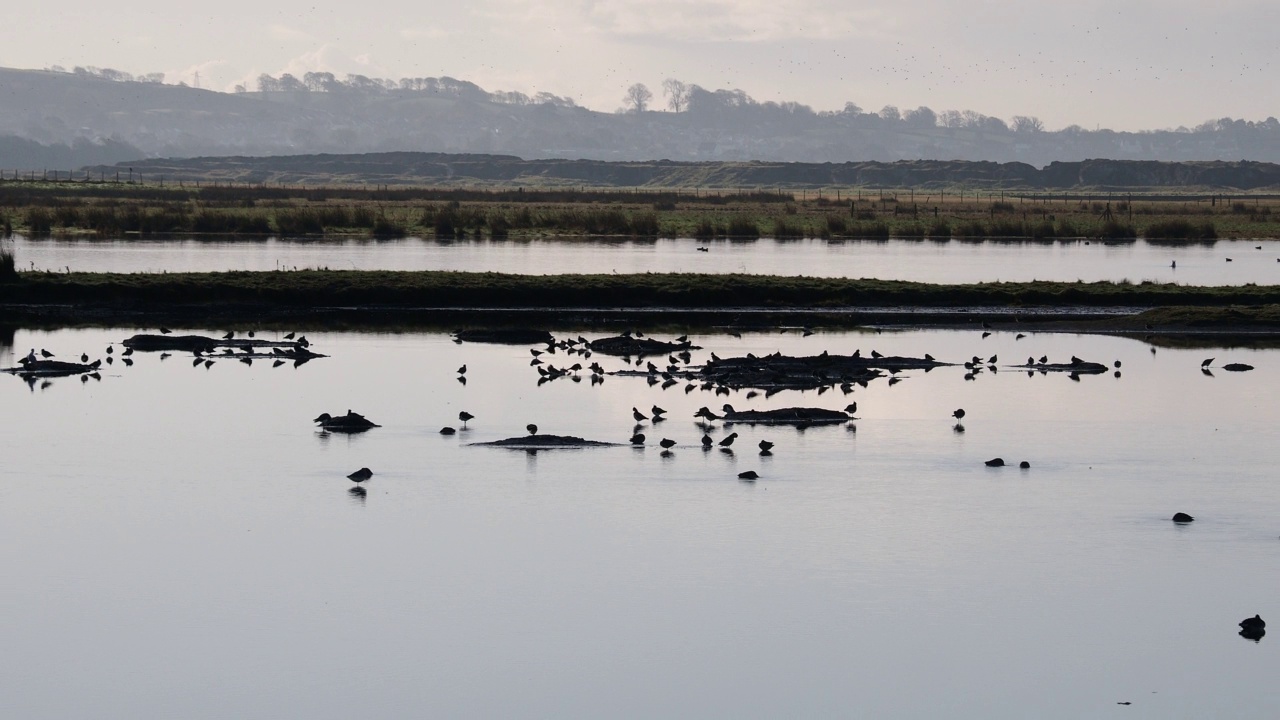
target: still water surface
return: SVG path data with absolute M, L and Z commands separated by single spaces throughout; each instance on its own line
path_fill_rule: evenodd
M 677 272 L 766 274 L 888 279 L 951 283 L 1046 280 L 1058 281 L 1147 280 L 1197 285 L 1280 284 L 1280 242 L 1269 240 L 1222 240 L 1209 245 L 1161 246 L 1142 241 L 1116 244 L 1080 241 L 1044 243 L 1019 242 L 843 241 L 804 240 L 708 241 L 666 239 L 649 241 L 560 239 L 439 241 L 414 238 L 389 241 L 342 239 L 311 240 L 125 239 L 110 240 L 18 239 L 15 248 L 20 265 L 39 269 L 114 272 L 261 270 L 297 268 L 486 271 L 523 274 Z
M 10 421 L 0 441 L 0 601 L 4 716 L 27 718 L 530 717 L 1275 718 L 1280 712 L 1280 637 L 1248 642 L 1235 633 L 1244 617 L 1280 618 L 1279 350 L 1157 351 L 1129 338 L 914 332 L 694 336 L 706 354 L 880 352 L 960 361 L 976 354 L 1021 362 L 1027 355 L 1123 362 L 1123 376 L 1064 377 L 1003 371 L 965 383 L 962 367 L 912 373 L 892 388 L 883 379 L 851 394 L 783 393 L 768 399 L 660 389 L 638 378 L 610 377 L 600 386 L 561 380 L 538 387 L 528 348 L 453 343 L 443 334 L 308 333 L 314 349 L 332 356 L 295 368 L 221 361 L 206 371 L 182 355 L 137 354 L 134 367 L 111 366 L 100 382 L 60 379 L 43 389 L 0 375 L 0 401 Z M 841 407 L 860 404 L 856 424 L 806 430 L 739 426 L 735 453 L 702 452 L 691 414 L 700 405 Z M 517 435 L 532 421 L 546 432 L 623 442 L 634 431 L 630 408 L 656 404 L 672 418 L 647 432 L 651 446 L 527 453 L 467 445 Z M 97 355 L 134 329 L 17 331 L 15 347 Z M 384 426 L 356 436 L 318 434 L 310 418 L 352 408 Z M 1204 377 L 1197 368 L 1207 356 L 1257 365 L 1255 372 Z M 375 470 L 364 500 L 352 497 L 345 475 L 365 465 Z M 464 408 L 476 416 L 457 437 L 438 435 Z M 1032 462 L 1031 471 L 983 466 L 993 456 Z M 665 458 L 653 444 L 664 435 L 682 443 Z M 964 407 L 966 433 L 955 433 L 950 413 Z M 1185 527 L 1168 521 L 1177 510 L 1199 518 Z M 757 455 L 760 439 L 777 442 L 773 458 Z M 763 476 L 755 485 L 735 479 L 746 468 Z M 455 368 L 466 363 L 468 384 L 456 382 Z M 596 355 L 610 371 L 622 362 Z

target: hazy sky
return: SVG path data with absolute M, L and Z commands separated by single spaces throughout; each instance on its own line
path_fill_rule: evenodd
M 1280 4 L 1273 0 L 968 0 L 962 3 L 921 0 L 368 0 L 346 3 L 299 0 L 213 0 L 209 2 L 67 0 L 7 13 L 0 66 L 27 67 L 90 65 L 139 73 L 164 71 L 170 83 L 200 75 L 202 88 L 229 89 L 262 73 L 325 71 L 394 78 L 449 75 L 494 90 L 546 91 L 567 96 L 592 109 L 617 110 L 630 83 L 644 82 L 658 95 L 663 78 L 673 77 L 708 88 L 740 88 L 759 100 L 795 100 L 819 109 L 841 109 L 848 100 L 873 111 L 890 104 L 901 108 L 968 109 L 1005 118 L 1016 114 L 1039 115 L 1051 130 L 1072 124 L 1130 129 L 1170 128 L 1224 116 L 1257 120 L 1280 114 L 1280 97 L 1274 90 L 1280 65 Z

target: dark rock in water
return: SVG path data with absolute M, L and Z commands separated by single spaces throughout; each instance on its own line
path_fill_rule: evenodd
M 1255 370 L 1254 366 L 1241 363 L 1231 363 L 1221 367 L 1222 370 L 1230 372 L 1241 372 Z
M 1258 614 L 1251 618 L 1247 618 L 1239 623 L 1241 630 L 1239 634 L 1247 639 L 1258 641 L 1265 635 L 1265 629 L 1266 623 Z
M 761 357 L 753 356 L 717 359 L 706 363 L 696 374 L 697 379 L 724 387 L 737 389 L 752 388 L 773 392 L 790 389 L 804 390 L 868 382 L 884 376 L 884 371 L 927 370 L 948 365 L 930 358 L 890 357 L 863 357 L 859 355 L 833 355 L 829 353 L 815 356 L 795 357 L 775 353 Z
M 590 341 L 586 347 L 591 351 L 613 356 L 633 356 L 640 357 L 669 354 L 689 350 L 702 349 L 686 340 L 682 342 L 664 342 L 646 338 L 633 337 L 628 335 L 621 335 Z
M 455 338 L 464 342 L 524 345 L 549 344 L 555 341 L 550 331 L 518 328 L 498 329 L 477 329 L 461 330 L 453 334 Z
M 1019 468 L 1022 469 L 1030 469 L 1030 463 L 1027 461 L 1021 461 L 1019 464 Z
M 444 435 L 453 435 L 457 432 L 455 428 L 446 426 L 439 431 L 439 434 Z
M 5 369 L 0 371 L 25 377 L 65 377 L 89 373 L 96 369 L 96 364 L 75 363 L 50 360 L 39 360 L 27 364 L 23 367 Z
M 1188 523 L 1194 521 L 1194 517 L 1182 512 L 1178 512 L 1172 518 L 1173 522 L 1178 523 Z
M 987 461 L 985 461 L 985 465 L 989 467 L 1002 467 L 1006 464 L 1002 458 L 997 457 Z
M 1073 357 L 1071 363 L 1035 363 L 1029 362 L 1022 365 L 1015 365 L 1010 367 L 1022 369 L 1029 368 L 1041 372 L 1061 372 L 1076 375 L 1089 375 L 1106 373 L 1109 369 L 1105 364 L 1086 361 Z
M 738 474 L 738 478 L 744 480 L 755 480 L 759 478 L 758 472 L 754 471 L 746 471 Z
M 1258 615 L 1256 615 L 1252 618 L 1247 618 L 1239 623 L 1239 626 L 1243 629 L 1264 629 L 1266 625 L 1265 621 Z
M 495 441 L 471 444 L 477 446 L 501 447 L 523 449 L 585 448 L 590 447 L 606 447 L 617 446 L 617 443 L 612 443 L 588 440 L 579 437 L 542 434 L 540 435 L 528 435 Z
M 355 433 L 364 432 L 372 428 L 381 427 L 359 414 L 348 410 L 347 414 L 335 417 L 327 413 L 323 413 L 312 421 L 319 425 L 321 429 L 332 432 Z
M 754 410 L 726 412 L 722 419 L 727 424 L 758 424 L 775 425 L 790 424 L 800 426 L 819 424 L 844 423 L 852 419 L 846 412 L 817 408 L 793 408 L 759 411 Z

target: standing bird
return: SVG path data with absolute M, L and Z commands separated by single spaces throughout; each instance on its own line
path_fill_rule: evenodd
M 633 419 L 638 423 L 648 419 L 649 418 L 633 406 Z
M 529 423 L 531 424 L 526 425 L 526 429 L 531 436 L 536 435 L 539 427 L 535 424 Z
M 233 339 L 235 334 L 234 331 L 229 331 L 224 335 L 222 339 L 227 340 Z
M 163 335 L 171 334 L 172 330 L 166 327 L 160 327 L 159 332 Z
M 668 450 L 676 445 L 676 441 L 667 438 L 663 438 L 660 442 L 660 446 L 667 450 Z
M 1216 358 L 1210 358 L 1203 361 L 1202 360 L 1201 367 L 1209 367 L 1210 365 Z
M 463 427 L 465 428 L 468 421 L 475 417 L 467 411 L 461 411 L 458 415 L 459 420 L 463 422 Z
M 465 364 L 458 368 L 457 373 L 460 375 L 465 375 L 467 371 L 467 367 Z
M 959 421 L 963 420 L 966 414 L 965 409 L 958 409 L 953 412 L 952 416 Z
M 720 447 L 724 448 L 728 448 L 731 446 L 738 436 L 738 433 L 734 432 L 724 438 L 718 443 Z
M 844 409 L 846 413 L 852 415 L 857 412 L 857 402 L 853 402 Z
M 636 446 L 643 445 L 647 437 L 642 433 L 636 433 L 631 436 L 630 441 L 631 444 Z
M 346 476 L 358 484 L 371 478 L 373 474 L 369 468 L 364 467 Z
M 661 415 L 665 414 L 667 411 L 663 409 L 656 405 L 653 405 L 651 409 L 652 414 L 656 418 Z
M 701 443 L 704 450 L 709 450 L 712 446 L 714 441 L 712 437 L 708 434 L 704 434 L 701 439 Z
M 774 443 L 766 440 L 761 440 L 758 444 L 762 455 L 771 454 L 771 450 L 774 446 Z
M 87 363 L 89 359 L 87 355 L 87 353 L 82 353 L 81 359 L 82 363 Z
M 296 334 L 295 332 L 291 332 L 283 336 L 284 341 L 285 340 L 292 340 L 295 338 Z
M 40 353 L 45 359 L 54 357 L 54 353 L 51 352 L 46 349 L 41 349 Z

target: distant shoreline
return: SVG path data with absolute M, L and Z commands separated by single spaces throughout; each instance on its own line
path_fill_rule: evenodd
M 1280 334 L 1280 286 L 1194 287 L 1168 284 L 1108 282 L 935 284 L 895 281 L 741 275 L 660 274 L 530 276 L 493 273 L 304 270 L 292 271 L 133 274 L 22 272 L 0 284 L 0 314 L 7 322 L 69 324 L 137 323 L 306 322 L 337 326 L 430 325 L 474 326 L 537 323 L 626 324 L 680 323 L 749 329 L 780 324 L 848 327 L 861 325 L 966 327 L 1006 331 L 1051 329 L 1100 332 L 1200 334 L 1230 332 Z

